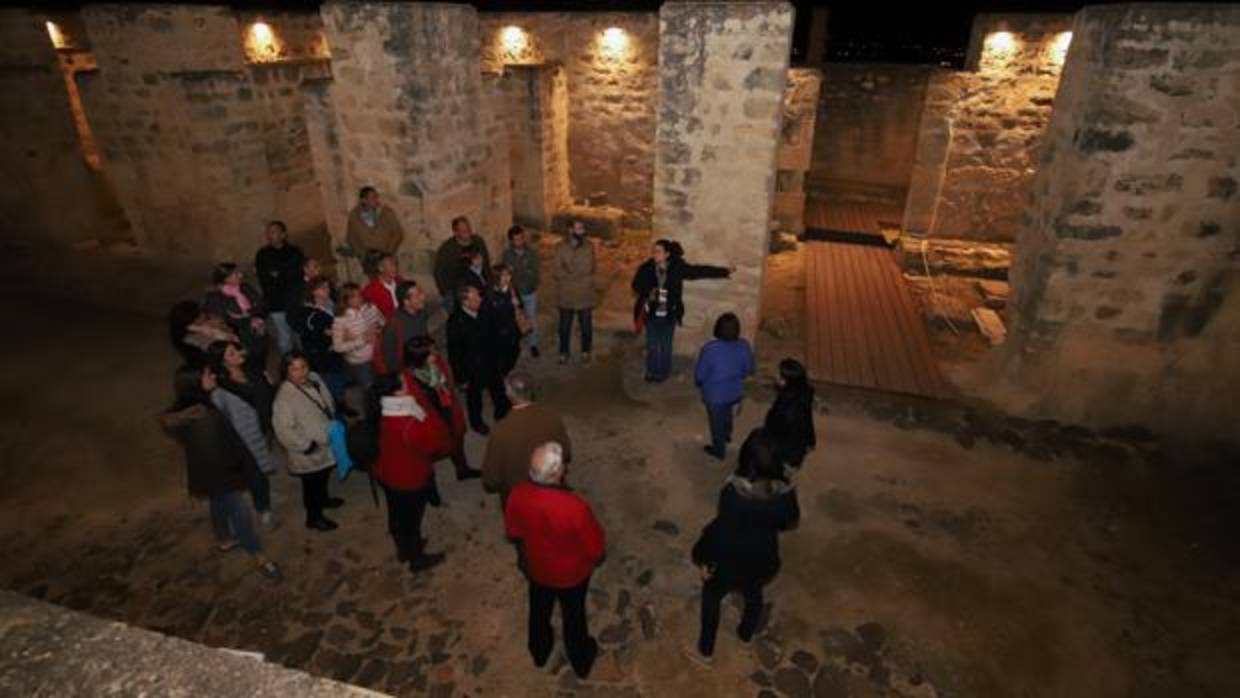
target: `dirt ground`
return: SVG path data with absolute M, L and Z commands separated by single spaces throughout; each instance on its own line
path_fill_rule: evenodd
M 272 478 L 282 527 L 263 536 L 267 550 L 284 567 L 285 581 L 273 585 L 255 574 L 242 553 L 213 553 L 206 507 L 186 498 L 181 454 L 156 426 L 156 414 L 169 403 L 173 361 L 162 322 L 149 316 L 7 294 L 0 304 L 11 329 L 3 346 L 0 494 L 0 585 L 35 597 L 207 644 L 263 652 L 268 660 L 397 695 L 578 696 L 676 696 L 1139 697 L 1240 695 L 1240 593 L 1235 532 L 1215 480 L 1163 455 L 1143 434 L 1099 436 L 1056 424 L 1045 428 L 967 415 L 945 428 L 922 408 L 829 391 L 817 423 L 819 443 L 798 481 L 802 526 L 782 538 L 783 571 L 767 591 L 771 622 L 750 647 L 731 634 L 740 614 L 726 609 L 714 668 L 704 671 L 682 656 L 696 636 L 699 583 L 687 552 L 711 513 L 727 467 L 701 453 L 706 420 L 681 359 L 672 382 L 652 388 L 641 381 L 640 342 L 623 324 L 625 274 L 615 271 L 594 365 L 558 367 L 552 359 L 522 360 L 540 381 L 543 400 L 564 412 L 578 455 L 569 479 L 590 500 L 608 532 L 608 556 L 593 578 L 590 624 L 605 651 L 589 681 L 577 681 L 557 649 L 547 669 L 534 669 L 524 649 L 526 590 L 502 533 L 498 503 L 475 482 L 457 483 L 445 465 L 439 475 L 446 506 L 427 513 L 427 535 L 448 561 L 416 577 L 396 564 L 382 509 L 375 507 L 364 476 L 332 485 L 347 501 L 329 535 L 302 528 L 298 483 L 283 473 Z M 766 325 L 759 349 L 766 358 L 796 349 L 799 322 Z M 759 422 L 770 398 L 769 375 L 756 380 L 737 427 L 740 435 Z M 796 255 L 775 255 L 767 285 L 795 277 Z M 628 264 L 641 253 L 622 246 L 609 253 L 608 265 Z M 796 303 L 791 281 L 765 297 Z M 485 442 L 471 434 L 467 450 L 479 461 Z

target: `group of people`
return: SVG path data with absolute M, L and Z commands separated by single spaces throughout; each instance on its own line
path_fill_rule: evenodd
M 599 650 L 588 630 L 585 601 L 592 572 L 605 555 L 605 532 L 586 501 L 566 484 L 574 449 L 561 415 L 538 400 L 532 375 L 518 367 L 523 345 L 538 359 L 537 311 L 541 261 L 523 228 L 511 226 L 500 262 L 493 265 L 485 242 L 461 216 L 435 256 L 434 279 L 445 312 L 446 357 L 429 331 L 426 293 L 398 272 L 395 254 L 403 238 L 398 216 L 367 186 L 349 217 L 349 243 L 370 279 L 366 285 L 333 285 L 317 263 L 289 241 L 284 223 L 272 221 L 253 263 L 259 287 L 248 284 L 236 263 L 217 264 L 204 299 L 177 303 L 169 314 L 171 341 L 184 360 L 174 377 L 175 404 L 160 418 L 166 431 L 184 446 L 189 494 L 207 499 L 219 552 L 239 547 L 250 554 L 261 574 L 278 581 L 281 569 L 263 553 L 258 527 L 275 530 L 269 483 L 281 450 L 288 472 L 300 479 L 306 528 L 326 533 L 339 527 L 326 513 L 345 504 L 330 492 L 331 473 L 348 465 L 369 471 L 383 490 L 397 559 L 416 574 L 440 564 L 445 556 L 430 551 L 421 526 L 427 509 L 442 505 L 433 464 L 450 459 L 459 480 L 481 479 L 486 490 L 498 493 L 507 536 L 517 545 L 520 566 L 529 581 L 528 648 L 537 666 L 545 664 L 555 641 L 550 619 L 557 602 L 561 607 L 565 652 L 578 676 L 587 676 Z M 746 437 L 736 467 L 720 494 L 717 517 L 705 528 L 691 555 L 703 574 L 702 627 L 693 658 L 707 663 L 713 652 L 721 598 L 733 589 L 743 592 L 747 606 L 738 634 L 746 642 L 758 628 L 762 589 L 778 569 L 777 533 L 795 525 L 798 515 L 793 476 L 814 444 L 813 391 L 800 363 L 788 358 L 779 365 L 778 398 L 761 426 Z M 727 278 L 730 269 L 688 264 L 678 243 L 660 239 L 633 278 L 635 325 L 646 332 L 646 381 L 659 384 L 670 376 L 674 333 L 684 314 L 683 283 L 697 278 Z M 723 461 L 754 361 L 736 315 L 727 312 L 716 321 L 715 339 L 702 348 L 693 374 L 706 408 L 711 437 L 705 452 Z M 573 320 L 579 325 L 581 362 L 591 361 L 595 263 L 593 247 L 581 222 L 574 222 L 550 264 L 558 292 L 560 364 L 569 363 Z M 470 466 L 463 447 L 467 428 L 489 438 L 481 470 Z M 271 344 L 281 353 L 279 381 L 270 379 L 267 356 Z M 484 393 L 491 397 L 493 428 L 483 417 Z

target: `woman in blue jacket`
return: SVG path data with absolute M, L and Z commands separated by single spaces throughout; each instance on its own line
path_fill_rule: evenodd
M 695 381 L 701 392 L 706 408 L 711 434 L 711 444 L 703 447 L 707 453 L 721 460 L 725 458 L 726 444 L 731 441 L 733 413 L 743 397 L 743 381 L 755 371 L 754 358 L 748 342 L 740 337 L 740 323 L 736 314 L 728 312 L 719 317 L 714 328 L 715 339 L 707 343 L 700 352 L 695 369 Z

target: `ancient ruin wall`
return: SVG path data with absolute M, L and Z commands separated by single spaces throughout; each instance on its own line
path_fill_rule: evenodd
M 98 237 L 105 215 L 99 200 L 99 182 L 88 168 L 77 133 L 62 70 L 42 16 L 19 10 L 4 10 L 0 14 L 0 199 L 6 238 L 40 242 L 46 240 L 69 243 Z
M 511 220 L 511 198 L 508 189 L 507 149 L 499 142 L 503 127 L 492 106 L 497 88 L 491 82 L 484 88 L 478 65 L 478 20 L 474 8 L 465 5 L 331 2 L 321 8 L 331 50 L 334 79 L 330 89 L 341 161 L 340 176 L 346 200 L 338 205 L 346 209 L 354 204 L 357 189 L 365 184 L 375 185 L 401 218 L 407 233 L 401 263 L 406 270 L 424 272 L 430 269 L 433 251 L 450 232 L 450 220 L 457 215 L 470 216 L 476 230 L 497 245 Z M 344 230 L 332 230 L 336 239 L 342 239 Z
M 1037 168 L 1038 149 L 1049 119 L 1065 54 L 1071 40 L 1069 15 L 981 15 L 975 19 L 968 62 L 964 73 L 937 72 L 930 81 L 921 120 L 904 224 L 906 230 L 935 237 L 1011 243 L 1021 228 L 1027 195 Z
M 913 167 L 919 121 L 928 79 L 935 69 L 925 66 L 886 64 L 856 64 L 828 63 L 824 67 L 814 135 L 812 167 L 807 187 L 816 196 L 874 198 L 898 205 L 903 201 Z
M 647 227 L 651 221 L 654 164 L 659 40 L 659 18 L 653 13 L 487 13 L 482 15 L 481 48 L 484 72 L 502 72 L 505 66 L 563 65 L 567 90 L 567 141 L 571 197 L 581 201 L 596 193 L 605 191 L 609 204 L 625 209 L 628 225 Z
M 794 13 L 790 4 L 777 2 L 721 3 L 671 3 L 664 4 L 660 12 L 660 106 L 657 145 L 654 234 L 682 241 L 690 261 L 735 267 L 732 279 L 686 283 L 684 337 L 677 341 L 678 352 L 695 352 L 720 313 L 730 311 L 738 313 L 746 336 L 754 337 L 757 326 L 774 188 L 774 177 Z
M 1240 10 L 1235 6 L 1136 6 L 1090 7 L 1076 17 L 1073 41 L 1031 197 L 1028 226 L 1020 234 L 1014 277 L 1014 322 L 1008 348 L 1008 376 L 1027 392 L 1034 412 L 1098 425 L 1142 423 L 1182 436 L 1220 436 L 1234 439 L 1240 408 L 1235 396 L 1240 389 L 1240 135 Z
M 772 215 L 782 230 L 799 234 L 805 231 L 804 218 L 806 199 L 805 181 L 812 165 L 814 138 L 819 92 L 822 78 L 821 72 L 815 69 L 793 68 L 788 71 L 788 79 L 783 98 L 780 144 L 777 153 L 777 169 L 776 188 Z

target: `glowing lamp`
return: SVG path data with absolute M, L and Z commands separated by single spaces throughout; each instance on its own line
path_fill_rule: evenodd
M 1050 57 L 1053 64 L 1061 67 L 1066 59 L 1066 55 L 1070 46 L 1072 38 L 1072 32 L 1068 31 L 1058 34 L 1051 47 Z
M 46 21 L 46 27 L 54 48 L 59 49 L 67 48 L 67 42 L 63 34 L 58 25 L 51 21 Z
M 527 47 L 528 39 L 526 32 L 521 28 L 517 26 L 507 26 L 501 32 L 501 43 L 506 51 L 512 53 L 518 53 L 522 51 Z
M 627 51 L 629 40 L 627 33 L 622 28 L 616 27 L 611 27 L 604 30 L 599 38 L 600 47 L 605 55 L 611 57 L 623 57 Z
M 1000 31 L 992 33 L 986 37 L 985 44 L 988 51 L 999 53 L 1009 53 L 1016 47 L 1016 38 L 1010 31 Z

